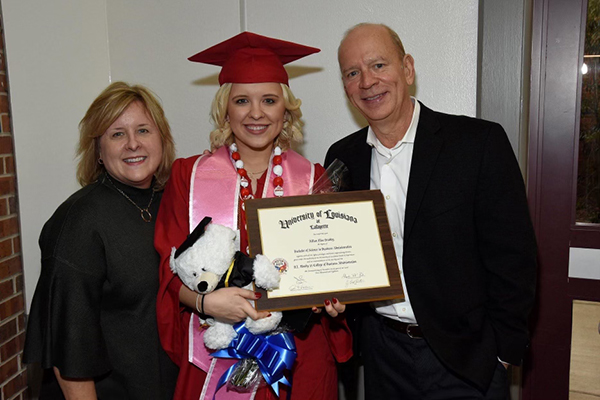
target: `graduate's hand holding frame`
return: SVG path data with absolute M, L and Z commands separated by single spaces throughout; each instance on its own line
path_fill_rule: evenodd
M 324 306 L 325 310 L 332 318 L 336 318 L 339 315 L 345 312 L 346 305 L 340 302 L 337 298 L 333 297 L 331 300 L 327 299 L 324 302 Z M 312 309 L 313 312 L 317 314 L 321 313 L 324 307 L 316 307 L 315 305 Z

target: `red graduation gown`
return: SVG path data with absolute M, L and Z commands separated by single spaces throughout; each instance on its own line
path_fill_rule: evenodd
M 160 276 L 160 286 L 157 301 L 157 314 L 159 333 L 162 345 L 171 358 L 180 368 L 174 400 L 198 400 L 207 374 L 188 361 L 188 327 L 191 310 L 179 303 L 179 292 L 182 282 L 169 268 L 169 259 L 172 247 L 180 245 L 189 233 L 189 199 L 191 175 L 194 163 L 199 156 L 176 160 L 173 166 L 170 179 L 165 189 L 156 223 L 155 236 L 155 246 L 161 257 Z M 352 355 L 352 336 L 343 318 L 332 320 L 325 312 L 301 334 L 294 334 L 298 355 L 292 371 L 293 382 L 291 400 L 337 400 L 338 396 L 337 372 L 335 362 L 346 362 Z M 257 393 L 256 400 L 278 399 L 270 387 L 261 387 Z M 245 249 L 247 245 L 247 236 L 242 222 L 240 229 L 241 248 Z M 256 194 L 262 193 L 265 179 L 265 175 L 259 179 Z M 287 386 L 280 385 L 280 399 L 287 399 Z M 315 170 L 315 180 L 324 173 L 323 167 L 317 164 Z

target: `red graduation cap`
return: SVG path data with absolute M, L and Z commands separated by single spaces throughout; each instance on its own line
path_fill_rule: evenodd
M 288 75 L 283 65 L 319 51 L 319 49 L 268 37 L 248 32 L 243 32 L 188 58 L 190 61 L 222 66 L 219 76 L 220 85 L 227 83 L 252 83 L 275 82 L 288 84 Z

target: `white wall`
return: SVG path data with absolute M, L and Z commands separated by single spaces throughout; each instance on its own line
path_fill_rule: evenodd
M 113 81 L 121 80 L 141 83 L 150 87 L 161 99 L 175 139 L 179 156 L 191 156 L 209 147 L 208 137 L 211 127 L 209 120 L 210 103 L 218 87 L 218 67 L 189 62 L 187 58 L 207 47 L 240 32 L 239 0 L 200 1 L 196 0 L 168 1 L 154 0 L 107 0 L 109 43 Z
M 25 283 L 26 301 L 28 310 L 40 269 L 40 256 L 37 240 L 43 224 L 63 200 L 78 188 L 75 177 L 74 154 L 78 137 L 77 125 L 91 102 L 109 82 L 109 63 L 106 24 L 106 14 L 104 1 L 92 0 L 27 0 L 1 0 L 2 9 L 15 150 Z
M 429 0 L 425 1 L 403 0 L 370 1 L 344 0 L 307 0 L 299 2 L 274 0 L 248 0 L 248 30 L 271 36 L 283 38 L 321 48 L 322 52 L 291 64 L 314 67 L 322 70 L 290 81 L 290 86 L 296 95 L 303 100 L 306 140 L 304 155 L 314 161 L 323 161 L 328 146 L 336 140 L 366 125 L 361 117 L 353 117 L 351 107 L 345 99 L 337 63 L 337 47 L 345 31 L 354 24 L 362 22 L 383 22 L 397 31 L 405 46 L 405 50 L 415 58 L 416 78 L 416 96 L 429 106 L 442 111 L 475 116 L 476 107 L 477 36 L 478 1 Z M 283 22 L 274 24 L 273 15 L 280 15 Z
M 337 66 L 337 46 L 346 29 L 359 22 L 383 22 L 397 30 L 407 49 L 415 57 L 417 72 L 416 95 L 430 106 L 448 112 L 476 115 L 477 30 L 478 0 L 416 2 L 409 0 L 395 0 L 377 1 L 377 8 L 358 0 L 305 0 L 300 2 L 288 0 L 259 0 L 188 1 L 168 2 L 157 0 L 108 0 L 108 24 L 112 79 L 143 82 L 153 88 L 162 99 L 174 133 L 180 157 L 193 155 L 208 147 L 208 134 L 211 128 L 208 114 L 212 98 L 218 87 L 217 76 L 220 68 L 186 61 L 188 57 L 241 31 L 241 25 L 254 32 L 321 48 L 322 52 L 292 63 L 288 68 L 291 75 L 302 74 L 290 80 L 290 85 L 296 96 L 302 99 L 305 124 L 305 144 L 301 149 L 305 156 L 316 161 L 322 161 L 328 146 L 334 141 L 364 125 L 364 120 L 354 116 L 344 96 Z M 245 4 L 245 14 L 240 15 L 240 3 Z
M 245 29 L 255 32 L 321 48 L 322 52 L 290 64 L 290 87 L 303 102 L 306 142 L 300 150 L 311 160 L 322 161 L 329 144 L 364 125 L 364 121 L 351 110 L 344 96 L 337 66 L 336 49 L 345 30 L 357 22 L 384 22 L 397 31 L 417 63 L 416 96 L 436 110 L 474 116 L 476 112 L 477 46 L 478 0 L 382 0 L 375 2 L 352 0 L 222 0 L 218 1 L 200 0 L 88 0 L 84 1 L 2 0 L 17 158 L 17 168 L 21 208 L 27 299 L 29 304 L 39 272 L 39 256 L 36 240 L 42 225 L 59 203 L 75 190 L 73 157 L 77 123 L 94 97 L 110 79 L 142 83 L 153 89 L 162 100 L 173 130 L 180 156 L 190 156 L 207 148 L 211 126 L 208 115 L 211 100 L 217 89 L 218 67 L 188 62 L 186 58 Z

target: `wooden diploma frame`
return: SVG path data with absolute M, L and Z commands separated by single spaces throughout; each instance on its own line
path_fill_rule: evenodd
M 251 255 L 264 254 L 282 274 L 279 289 L 267 291 L 257 287 L 257 291 L 262 293 L 262 299 L 255 302 L 257 310 L 284 310 L 308 308 L 323 305 L 324 300 L 335 297 L 345 304 L 404 298 L 399 270 L 385 209 L 383 197 L 379 190 L 360 191 L 276 198 L 254 199 L 245 202 L 250 251 Z

